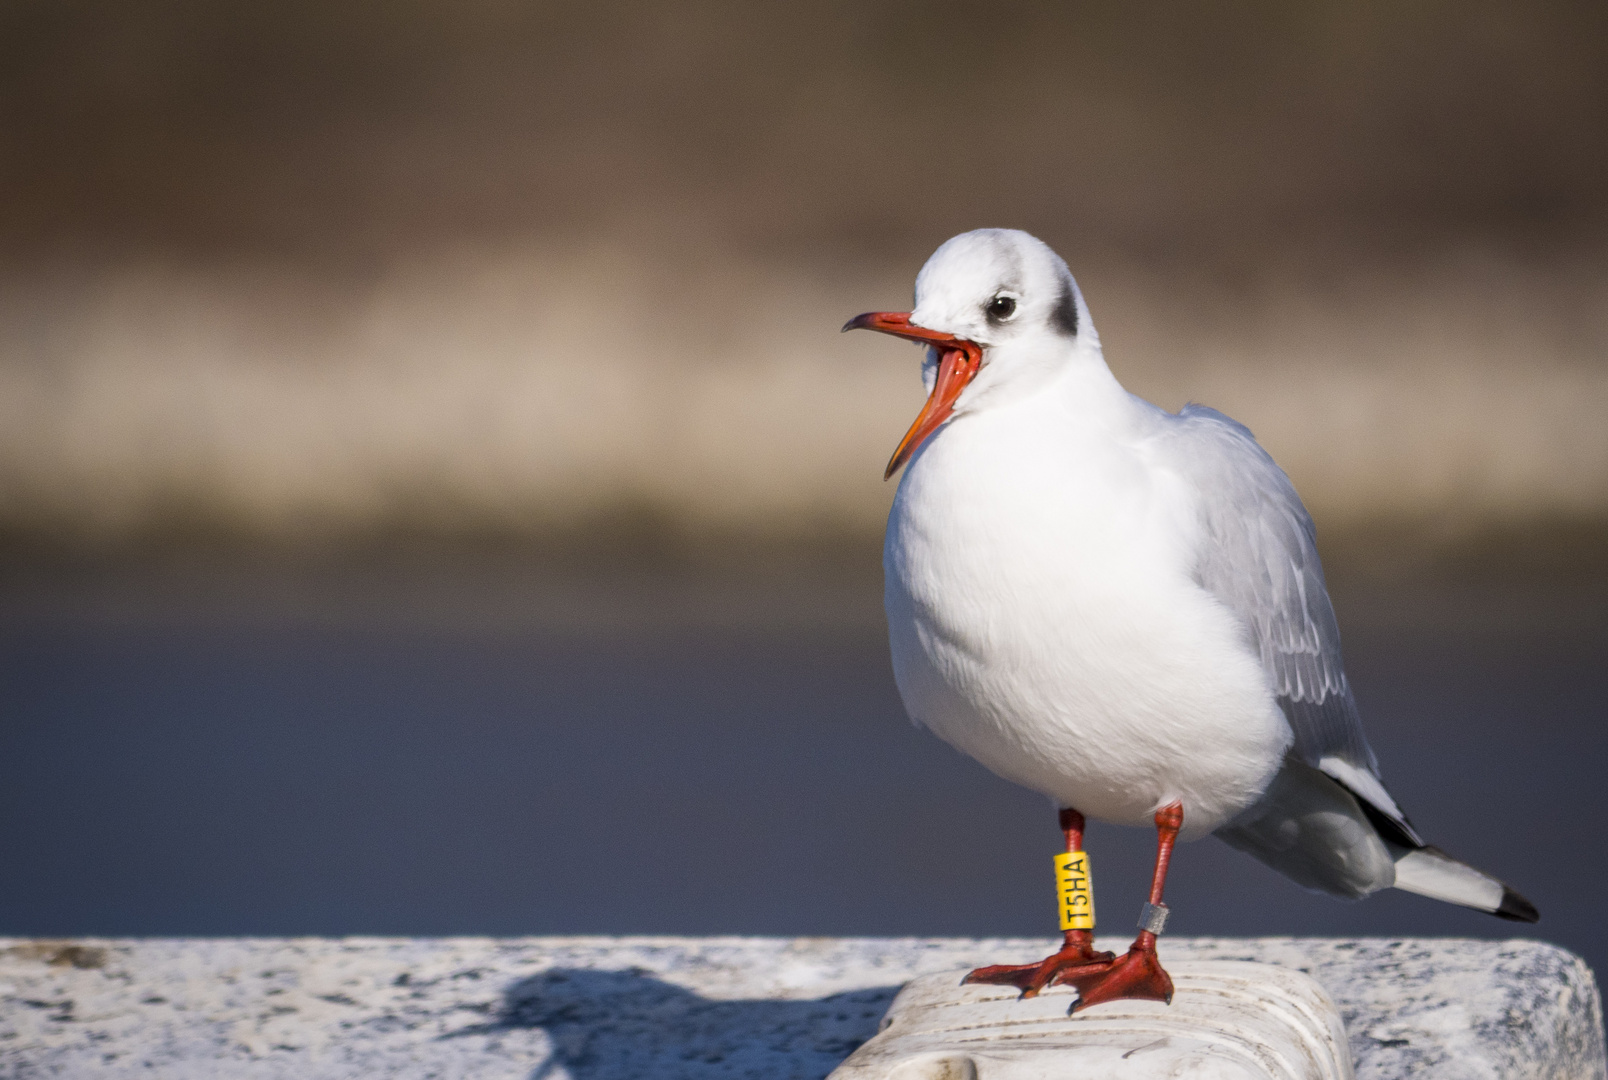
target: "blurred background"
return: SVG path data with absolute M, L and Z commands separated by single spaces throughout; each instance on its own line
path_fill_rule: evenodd
M 916 351 L 836 328 L 857 311 L 906 307 L 916 269 L 949 234 L 985 225 L 1027 228 L 1059 249 L 1079 278 L 1119 379 L 1166 408 L 1202 400 L 1247 423 L 1290 473 L 1315 515 L 1360 701 L 1389 783 L 1425 834 L 1530 894 L 1544 915 L 1534 933 L 1608 964 L 1595 807 L 1608 739 L 1608 7 L 1590 3 L 792 3 L 238 2 L 9 0 L 0 19 L 0 934 L 1052 933 L 1052 812 L 906 724 L 891 680 L 880 612 L 881 467 L 921 402 Z M 1209 839 L 1180 855 L 1169 891 L 1180 933 L 1506 934 L 1511 925 L 1396 893 L 1348 906 L 1310 895 Z M 1149 871 L 1150 835 L 1096 827 L 1091 836 L 1106 930 L 1125 932 Z

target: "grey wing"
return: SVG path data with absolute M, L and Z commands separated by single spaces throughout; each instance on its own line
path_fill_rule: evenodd
M 1242 425 L 1210 408 L 1191 404 L 1179 413 L 1176 465 L 1205 493 L 1200 510 L 1205 537 L 1196 571 L 1197 581 L 1240 618 L 1295 736 L 1294 756 L 1332 777 L 1400 829 L 1411 843 L 1421 842 L 1380 781 L 1376 758 L 1365 738 L 1358 710 L 1344 671 L 1339 632 L 1317 552 L 1313 522 L 1285 474 Z

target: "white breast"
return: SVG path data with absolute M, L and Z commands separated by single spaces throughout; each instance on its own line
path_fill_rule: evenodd
M 1158 412 L 1095 419 L 1068 408 L 1066 395 L 1042 394 L 1004 407 L 959 417 L 930 442 L 905 473 L 891 513 L 885 545 L 886 603 L 896 680 L 911 718 L 995 772 L 1099 820 L 1149 826 L 1154 810 L 1176 799 L 1184 803 L 1186 836 L 1202 835 L 1253 802 L 1276 770 L 1292 736 L 1236 618 L 1190 578 L 1196 536 L 1194 495 L 1177 476 L 1146 458 L 1146 428 L 1167 419 Z

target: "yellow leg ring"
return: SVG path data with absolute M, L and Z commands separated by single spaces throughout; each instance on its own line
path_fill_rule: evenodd
M 1080 851 L 1057 854 L 1054 859 L 1060 914 L 1060 926 L 1061 930 L 1094 930 L 1095 916 L 1092 893 L 1092 883 L 1087 853 Z

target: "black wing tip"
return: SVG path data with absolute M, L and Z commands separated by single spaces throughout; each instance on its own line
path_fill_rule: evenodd
M 1354 797 L 1369 822 L 1384 839 L 1409 849 L 1431 849 L 1443 854 L 1425 843 L 1404 815 L 1398 820 L 1376 807 L 1365 798 L 1336 780 L 1335 782 Z
M 1494 913 L 1497 917 L 1512 921 L 1533 924 L 1539 922 L 1539 913 L 1536 907 L 1527 899 L 1509 887 L 1504 886 L 1504 893 L 1500 904 Z

